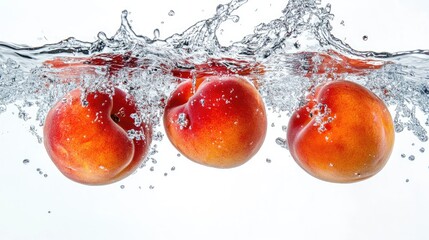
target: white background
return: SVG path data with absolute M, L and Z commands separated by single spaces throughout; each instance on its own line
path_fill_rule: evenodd
M 167 139 L 157 145 L 159 152 L 153 172 L 146 167 L 125 180 L 108 186 L 90 187 L 71 182 L 60 174 L 50 161 L 43 147 L 29 132 L 31 121 L 25 122 L 16 117 L 17 111 L 10 107 L 10 111 L 0 116 L 0 239 L 175 239 L 340 239 L 429 239 L 429 171 L 428 144 L 420 142 L 408 133 L 398 135 L 390 162 L 377 176 L 363 182 L 345 185 L 326 183 L 310 177 L 295 164 L 287 150 L 275 144 L 275 138 L 284 136 L 280 127 L 287 124 L 287 118 L 272 117 L 266 142 L 257 156 L 241 167 L 228 170 L 220 170 L 204 167 L 177 156 Z M 36 46 L 57 42 L 71 36 L 81 40 L 94 41 L 98 32 L 103 31 L 111 37 L 119 27 L 121 11 L 125 9 L 131 12 L 129 17 L 135 33 L 152 37 L 154 28 L 160 28 L 161 38 L 184 30 L 196 22 L 212 16 L 221 0 L 194 1 L 190 0 L 175 1 L 169 0 L 145 1 L 88 1 L 78 0 L 66 2 L 44 0 L 40 1 L 2 0 L 0 4 L 0 41 Z M 333 12 L 336 16 L 333 22 L 334 34 L 358 50 L 395 51 L 429 48 L 429 3 L 424 0 L 402 1 L 374 0 L 349 1 L 331 0 Z M 254 26 L 279 17 L 287 1 L 251 0 L 236 13 L 242 18 L 238 23 L 225 26 L 224 35 L 228 36 L 227 42 L 251 33 Z M 413 162 L 401 157 L 402 153 L 417 157 Z M 37 167 L 49 177 L 38 174 Z M 167 15 L 170 10 L 176 11 L 174 16 Z M 365 34 L 369 37 L 366 42 L 361 39 Z M 23 164 L 23 159 L 29 159 L 31 163 Z M 424 153 L 419 152 L 420 147 L 427 149 Z M 265 162 L 268 157 L 272 163 Z

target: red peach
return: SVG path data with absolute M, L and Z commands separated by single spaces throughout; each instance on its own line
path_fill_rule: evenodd
M 101 92 L 94 92 L 87 94 L 84 105 L 81 97 L 83 92 L 78 88 L 70 92 L 49 111 L 44 126 L 44 144 L 48 154 L 59 170 L 67 177 L 82 184 L 95 185 L 108 184 L 123 179 L 132 173 L 139 167 L 147 153 L 151 142 L 152 129 L 150 125 L 144 123 L 140 124 L 135 124 L 138 112 L 134 99 L 116 87 L 112 96 Z
M 191 80 L 184 81 L 174 90 L 167 102 L 164 115 L 164 124 L 167 136 L 175 147 L 185 156 L 198 163 L 217 168 L 229 168 L 238 166 L 246 162 L 258 152 L 265 138 L 267 126 L 265 107 L 262 99 L 255 87 L 242 77 L 230 76 L 197 78 L 197 83 L 194 88 Z
M 326 181 L 343 183 L 359 181 L 371 177 L 380 171 L 388 161 L 394 145 L 394 128 L 392 118 L 384 102 L 369 90 L 358 84 L 348 81 L 334 81 L 317 87 L 314 95 L 310 95 L 307 104 L 298 109 L 291 117 L 288 127 L 287 138 L 290 153 L 297 163 L 306 171 L 315 177 Z

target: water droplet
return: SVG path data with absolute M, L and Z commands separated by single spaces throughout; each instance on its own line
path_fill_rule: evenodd
M 164 176 L 167 176 L 169 174 L 166 172 L 165 171 Z
M 103 40 L 107 40 L 108 38 L 106 34 L 107 33 L 105 33 L 101 31 L 97 34 L 98 39 Z
M 171 166 L 171 171 L 176 171 L 174 170 L 176 169 L 174 165 L 172 168 Z
M 406 154 L 402 153 L 401 156 L 403 158 L 407 157 L 406 156 Z
M 368 36 L 366 35 L 365 35 L 361 38 L 365 41 L 369 40 L 368 39 Z
M 271 159 L 267 158 L 266 161 L 267 163 L 271 163 L 272 162 Z
M 407 183 L 411 180 L 408 179 L 406 179 L 405 182 Z
M 298 49 L 302 46 L 301 45 L 297 40 L 294 44 L 294 46 L 297 50 Z
M 177 157 L 181 157 L 181 154 L 179 153 L 177 153 Z
M 236 16 L 232 16 L 231 19 L 234 23 L 235 23 L 239 22 L 240 18 L 239 16 L 235 15 Z
M 423 147 L 422 147 L 418 150 L 422 153 L 426 152 L 425 151 L 425 148 Z
M 152 167 L 154 166 L 150 167 L 150 171 L 154 171 L 154 167 Z
M 411 161 L 414 161 L 415 160 L 415 156 L 413 155 L 411 155 L 407 158 Z
M 23 161 L 23 165 L 24 164 L 26 165 L 30 163 L 30 160 L 28 159 L 24 159 Z
M 275 127 L 275 123 L 273 123 L 272 122 L 271 127 Z
M 158 28 L 154 29 L 154 33 L 153 31 L 154 36 L 154 40 L 156 40 L 160 38 L 160 30 Z
M 123 10 L 122 13 L 122 17 L 127 17 L 128 15 L 128 11 L 127 10 Z
M 343 26 L 345 26 L 345 21 L 343 20 L 339 23 Z
M 216 11 L 219 15 L 220 14 L 225 10 L 226 6 L 222 4 L 219 4 L 216 9 Z
M 49 176 L 46 174 L 42 175 L 46 178 Z
M 155 186 L 151 185 L 150 184 L 149 189 L 151 189 L 151 190 L 155 188 Z
M 329 2 L 326 6 L 325 10 L 329 13 L 331 12 L 331 5 Z
M 125 188 L 125 185 L 120 185 L 120 188 L 123 189 Z
M 49 210 L 48 213 L 49 214 L 52 212 Z
M 168 16 L 174 16 L 175 15 L 175 11 L 174 10 L 170 10 L 168 13 Z
M 5 112 L 7 110 L 7 106 L 5 105 L 0 105 L 0 113 Z

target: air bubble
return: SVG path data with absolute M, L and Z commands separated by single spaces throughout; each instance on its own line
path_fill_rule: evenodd
M 120 185 L 120 188 L 123 189 L 125 188 L 125 185 Z
M 267 158 L 266 157 L 266 162 L 269 163 L 273 162 L 272 161 L 271 159 Z
M 23 161 L 23 165 L 24 164 L 26 165 L 30 163 L 30 160 L 28 159 L 24 159 Z
M 280 146 L 287 149 L 287 143 L 286 139 L 284 139 L 280 137 L 279 137 L 277 138 L 276 138 L 275 142 Z
M 175 171 L 176 167 L 174 165 L 172 168 L 171 166 L 171 171 Z
M 422 153 L 426 152 L 425 151 L 425 148 L 423 147 L 422 147 L 418 150 Z
M 365 41 L 369 40 L 368 39 L 368 36 L 366 35 L 365 35 L 361 38 Z
M 413 155 L 411 155 L 407 158 L 411 161 L 414 161 L 415 160 L 415 156 Z
M 175 15 L 175 11 L 174 10 L 170 10 L 168 13 L 168 16 L 174 16 Z
M 407 157 L 406 156 L 406 154 L 402 153 L 401 156 L 403 158 Z
M 155 187 L 156 186 L 151 185 L 150 184 L 149 189 L 153 190 Z

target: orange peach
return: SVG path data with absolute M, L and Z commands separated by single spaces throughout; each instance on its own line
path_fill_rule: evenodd
M 48 154 L 59 170 L 67 177 L 82 184 L 95 185 L 109 184 L 122 179 L 134 172 L 141 164 L 148 151 L 151 141 L 152 130 L 150 125 L 143 123 L 139 123 L 137 107 L 133 98 L 116 87 L 112 96 L 106 93 L 94 92 L 87 94 L 86 98 L 82 98 L 82 92 L 79 88 L 70 92 L 49 111 L 44 126 L 44 144 Z
M 238 166 L 246 162 L 257 153 L 265 139 L 267 124 L 264 102 L 255 87 L 244 78 L 230 75 L 232 76 L 215 76 L 198 78 L 194 87 L 191 80 L 184 81 L 173 91 L 166 105 L 163 119 L 167 136 L 175 147 L 186 157 L 198 163 L 208 166 L 219 168 L 229 168 Z
M 308 102 L 292 115 L 288 125 L 287 138 L 290 153 L 297 163 L 306 171 L 315 177 L 325 181 L 343 183 L 354 182 L 369 178 L 379 172 L 386 164 L 392 151 L 394 143 L 394 128 L 392 118 L 384 102 L 369 90 L 358 84 L 348 81 L 333 81 L 317 87 L 314 94 L 309 96 Z

